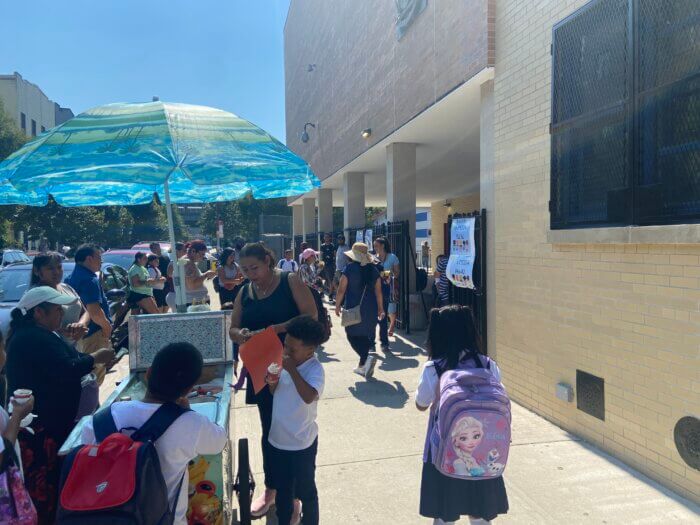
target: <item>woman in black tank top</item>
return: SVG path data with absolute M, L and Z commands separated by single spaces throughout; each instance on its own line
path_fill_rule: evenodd
M 236 298 L 232 315 L 230 337 L 235 343 L 243 344 L 257 331 L 273 327 L 283 342 L 287 323 L 297 315 L 309 315 L 317 319 L 317 308 L 310 290 L 295 273 L 283 272 L 275 268 L 274 255 L 259 242 L 245 245 L 240 254 L 240 267 L 250 282 L 244 286 Z M 265 493 L 255 500 L 251 506 L 251 512 L 254 517 L 264 516 L 274 501 L 276 493 L 273 479 L 270 470 L 270 446 L 268 439 L 272 415 L 272 395 L 267 385 L 256 395 L 253 390 L 252 382 L 248 381 L 246 396 L 246 403 L 258 405 L 262 428 L 262 441 L 263 465 L 265 476 Z

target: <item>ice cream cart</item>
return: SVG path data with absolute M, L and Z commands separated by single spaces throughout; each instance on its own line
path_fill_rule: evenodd
M 146 391 L 145 374 L 158 350 L 169 343 L 184 341 L 190 342 L 200 350 L 204 359 L 204 368 L 201 378 L 189 396 L 191 409 L 203 415 L 224 428 L 229 429 L 229 414 L 231 399 L 231 389 L 229 385 L 233 382 L 232 343 L 228 335 L 230 324 L 230 312 L 212 311 L 192 313 L 132 316 L 129 321 L 129 376 L 121 382 L 103 406 L 107 406 L 116 402 L 142 398 Z M 231 445 L 230 440 L 221 454 L 197 457 L 189 465 L 189 492 L 188 525 L 221 525 L 231 523 L 234 515 L 232 496 L 234 488 Z M 60 454 L 66 454 L 79 443 L 80 433 L 87 418 L 83 418 L 74 429 L 61 449 Z M 244 457 L 244 471 L 249 472 L 246 456 Z M 249 505 L 249 497 L 244 497 L 241 505 Z M 247 456 L 247 442 L 238 445 L 244 448 Z

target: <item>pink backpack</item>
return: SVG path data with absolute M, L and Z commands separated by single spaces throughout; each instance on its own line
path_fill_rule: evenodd
M 508 458 L 511 436 L 511 410 L 510 401 L 503 385 L 490 371 L 491 361 L 486 357 L 480 357 L 473 353 L 459 363 L 456 369 L 444 371 L 435 363 L 440 382 L 439 400 L 433 404 L 432 419 L 428 437 L 432 462 L 439 472 L 446 476 L 461 479 L 479 480 L 495 478 L 502 474 Z M 477 366 L 471 366 L 472 359 Z M 481 359 L 486 361 L 485 367 Z

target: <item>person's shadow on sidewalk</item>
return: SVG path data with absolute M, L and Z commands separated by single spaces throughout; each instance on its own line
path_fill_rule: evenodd
M 383 355 L 378 355 L 377 357 L 381 362 L 379 368 L 384 371 L 398 371 L 413 368 L 417 368 L 419 365 L 419 360 L 411 358 L 405 359 L 394 354 L 393 350 Z
M 410 397 L 400 381 L 395 381 L 393 386 L 387 382 L 376 380 L 371 381 L 356 382 L 355 386 L 348 387 L 349 392 L 357 399 L 365 404 L 374 406 L 380 408 L 402 409 Z
M 336 362 L 340 362 L 340 359 L 334 358 L 335 354 L 327 353 L 323 345 L 317 348 L 316 355 L 317 359 L 322 363 Z
M 406 342 L 397 338 L 391 345 L 391 353 L 395 355 L 399 355 L 409 357 L 419 356 L 422 352 L 420 347 L 407 344 Z

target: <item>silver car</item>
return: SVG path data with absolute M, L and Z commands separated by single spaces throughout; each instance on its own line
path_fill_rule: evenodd
M 14 264 L 0 270 L 0 332 L 6 341 L 11 318 L 11 311 L 15 308 L 25 291 L 29 288 L 32 268 L 32 264 Z M 114 289 L 124 289 L 127 285 L 126 270 L 111 263 L 102 263 L 103 287 L 106 291 Z M 75 262 L 63 262 L 64 281 L 70 277 L 75 267 Z

